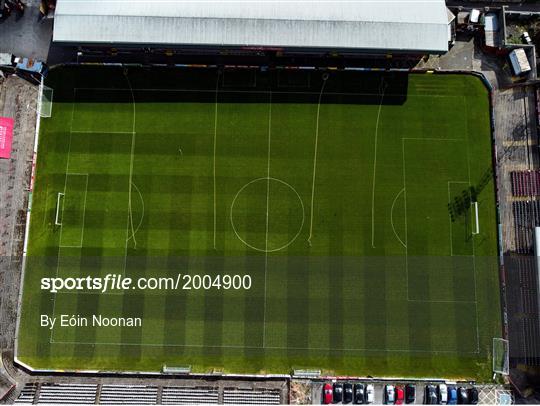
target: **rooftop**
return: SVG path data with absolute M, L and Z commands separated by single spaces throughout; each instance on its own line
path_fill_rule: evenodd
M 247 46 L 382 50 L 410 50 L 426 52 L 445 52 L 448 46 L 447 25 L 447 12 L 444 0 L 359 0 L 354 2 L 337 0 L 305 1 L 268 0 L 264 1 L 243 0 L 207 1 L 161 0 L 151 1 L 129 0 L 57 0 L 53 41 L 77 43 L 106 43 L 211 46 Z

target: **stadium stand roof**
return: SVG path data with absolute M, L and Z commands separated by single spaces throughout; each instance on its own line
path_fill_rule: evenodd
M 180 0 L 57 0 L 53 41 L 69 43 L 212 46 L 347 49 L 370 50 L 389 50 L 440 53 L 448 50 L 447 11 L 444 0 L 360 0 L 354 1 L 332 0 L 315 1 L 289 0 L 226 0 L 220 1 L 202 0 L 196 1 Z

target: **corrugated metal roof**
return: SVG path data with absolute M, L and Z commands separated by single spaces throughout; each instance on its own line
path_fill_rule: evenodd
M 251 0 L 221 1 L 149 0 L 58 0 L 55 16 L 54 41 L 85 43 L 118 43 L 253 46 L 384 49 L 391 50 L 415 50 L 441 52 L 447 50 L 447 12 L 444 0 L 359 0 L 355 1 L 327 0 L 320 1 L 276 0 L 255 1 Z

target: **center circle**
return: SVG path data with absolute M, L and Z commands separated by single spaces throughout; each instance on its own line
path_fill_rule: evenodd
M 282 180 L 270 177 L 264 177 L 252 180 L 243 186 L 237 193 L 232 202 L 230 212 L 230 221 L 237 238 L 250 248 L 264 252 L 272 252 L 282 250 L 294 242 L 301 232 L 304 224 L 305 216 L 303 201 L 294 187 Z

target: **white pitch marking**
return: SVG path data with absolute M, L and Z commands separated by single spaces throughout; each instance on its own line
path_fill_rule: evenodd
M 124 260 L 123 275 L 125 276 L 126 272 L 128 252 L 128 243 L 130 239 L 129 234 L 130 225 L 134 244 L 134 248 L 136 248 L 136 241 L 134 231 L 132 209 L 132 195 L 134 155 L 136 132 L 135 133 L 136 125 L 136 107 L 134 91 L 126 71 L 123 73 L 128 84 L 132 99 L 133 113 L 131 139 L 130 162 L 128 186 L 128 210 L 126 223 L 125 249 L 124 250 Z
M 103 131 L 85 130 L 74 130 L 70 132 L 77 134 L 77 133 L 86 134 L 132 134 L 132 131 Z
M 372 224 L 371 230 L 372 229 L 371 235 L 372 239 L 372 248 L 375 248 L 375 244 L 374 240 L 375 236 L 375 215 L 374 211 L 375 203 L 375 197 L 376 175 L 377 153 L 378 136 L 378 132 L 380 117 L 382 109 L 385 91 L 387 86 L 384 82 L 384 78 L 381 78 L 381 82 L 380 87 L 381 91 L 380 102 L 378 107 L 378 111 L 376 121 L 375 131 L 374 150 L 373 172 L 372 181 L 372 208 L 371 212 Z
M 218 98 L 219 84 L 220 72 L 218 69 L 217 74 L 215 92 L 215 103 L 214 126 L 213 154 L 213 207 L 214 211 L 213 226 L 214 231 L 213 236 L 213 247 L 216 251 L 216 244 L 217 222 L 217 197 L 216 174 L 216 163 L 217 141 L 218 113 Z
M 404 349 L 387 349 L 365 348 L 351 348 L 317 347 L 303 347 L 267 346 L 266 349 L 281 350 L 288 350 L 286 349 L 309 351 L 342 351 L 347 352 L 354 351 L 377 352 L 402 352 L 406 353 L 459 354 L 478 354 L 478 351 L 435 350 L 416 350 L 408 348 Z M 137 343 L 107 342 L 95 342 L 73 341 L 54 341 L 50 344 L 69 345 L 93 345 L 116 346 L 135 346 L 158 347 L 177 347 L 200 348 L 228 348 L 251 349 L 261 349 L 257 346 L 237 345 L 216 345 L 194 344 L 181 344 L 159 343 Z
M 213 93 L 214 89 L 180 89 L 138 88 L 134 91 L 143 92 L 147 91 L 164 92 L 181 92 L 204 93 Z M 448 99 L 446 98 L 462 98 L 462 96 L 456 96 L 443 94 L 439 95 L 433 94 L 428 94 L 424 95 L 420 94 L 410 94 L 406 95 L 400 94 L 391 94 L 394 96 L 407 96 L 407 98 L 423 97 Z M 229 89 L 223 89 L 219 90 L 223 93 L 235 93 L 258 94 L 265 94 L 270 92 L 266 90 L 237 90 Z M 326 95 L 347 96 L 373 96 L 376 94 L 370 93 L 338 92 L 327 92 Z M 316 95 L 320 92 L 298 91 L 280 91 L 275 89 L 270 91 L 275 94 L 287 94 L 310 95 Z M 113 91 L 127 91 L 130 89 L 103 88 L 98 87 L 94 88 L 74 88 L 77 90 L 90 90 Z
M 82 248 L 83 244 L 84 234 L 84 227 L 86 210 L 87 194 L 88 189 L 89 173 L 70 173 L 66 176 L 86 176 L 86 182 L 84 198 L 83 211 L 82 227 L 81 234 L 81 239 L 80 244 L 76 245 L 68 245 L 62 244 L 60 239 L 59 247 L 64 248 Z M 62 202 L 62 217 L 63 219 L 64 208 L 65 196 Z M 62 224 L 61 226 L 62 230 L 63 228 Z
M 478 299 L 477 290 L 476 263 L 475 246 L 474 235 L 472 235 L 472 251 L 473 273 L 473 278 L 474 290 L 475 296 L 474 296 L 476 303 Z M 478 353 L 480 350 L 479 324 L 478 315 L 478 306 L 477 302 L 475 306 L 476 322 L 476 327 L 477 347 Z M 467 159 L 468 179 L 469 187 L 471 187 L 470 157 L 469 146 L 469 142 L 467 143 L 466 147 L 467 155 Z M 464 122 L 467 127 L 467 132 L 466 130 L 467 137 L 468 142 L 470 132 L 469 132 L 467 120 L 464 120 Z M 463 96 L 463 102 L 466 106 L 467 102 L 467 98 Z
M 145 210 L 144 200 L 140 191 L 136 185 L 136 184 L 133 183 L 132 185 L 133 187 L 139 195 L 142 206 L 142 213 L 141 218 L 138 224 L 133 233 L 133 236 L 137 233 L 139 229 L 142 224 L 144 218 Z M 129 237 L 130 239 L 133 237 Z
M 71 130 L 73 123 L 75 104 L 74 100 L 72 103 L 72 108 L 70 128 L 70 134 L 68 144 L 68 151 L 66 161 L 66 167 L 65 174 L 66 172 L 64 187 L 64 196 L 66 191 L 67 185 L 67 179 L 69 171 L 69 162 L 71 146 L 71 141 L 72 139 L 71 134 Z M 61 256 L 60 253 L 61 249 L 60 245 L 58 249 L 57 259 L 56 278 L 59 274 L 60 260 Z M 53 317 L 55 316 L 56 300 L 58 292 L 55 292 L 53 299 L 53 307 L 52 311 Z M 51 344 L 53 339 L 54 329 L 51 329 L 49 341 Z M 61 225 L 59 235 L 59 242 L 61 241 L 62 231 L 63 227 Z M 62 205 L 62 213 L 64 208 L 64 199 Z M 74 97 L 75 99 L 76 89 L 74 89 Z
M 394 233 L 399 242 L 405 247 L 403 248 L 407 248 L 407 246 L 401 239 L 395 229 L 393 219 L 393 214 L 394 206 L 397 200 L 402 193 L 404 193 L 405 189 L 404 187 L 395 197 L 391 207 L 391 213 L 390 211 L 391 217 L 391 225 Z
M 328 76 L 323 76 L 323 83 L 320 90 L 319 95 L 317 108 L 316 123 L 315 139 L 314 156 L 313 165 L 312 188 L 311 198 L 310 221 L 310 227 L 308 239 L 307 240 L 310 247 L 313 234 L 313 220 L 314 198 L 315 188 L 316 170 L 317 158 L 318 146 L 319 128 L 320 110 L 322 97 L 325 86 L 327 82 Z
M 465 140 L 453 138 L 443 138 L 423 137 L 404 137 L 401 139 L 406 140 L 412 140 L 431 141 L 463 141 Z
M 242 192 L 245 188 L 254 183 L 263 180 L 267 180 L 266 176 L 265 177 L 257 178 L 245 184 L 237 193 L 233 199 L 230 208 L 229 215 L 229 219 L 234 232 L 236 236 L 243 244 L 252 249 L 261 252 L 266 252 L 265 248 L 260 248 L 250 244 L 241 237 L 236 228 L 234 223 L 233 216 L 233 211 L 236 201 L 238 197 Z M 280 247 L 274 248 L 267 252 L 276 252 L 286 248 L 294 242 L 300 234 L 303 228 L 305 220 L 305 207 L 301 198 L 297 190 L 293 186 L 286 182 L 280 179 L 274 178 L 269 179 L 278 182 L 286 186 L 292 190 L 297 197 L 302 209 L 302 221 L 298 231 L 294 237 L 284 245 Z
M 268 144 L 267 167 L 267 181 L 266 204 L 266 219 L 265 242 L 265 257 L 264 280 L 264 298 L 263 321 L 263 343 L 262 347 L 265 348 L 266 342 L 266 312 L 267 304 L 266 306 L 267 292 L 267 280 L 268 258 L 268 245 L 269 223 L 269 202 L 270 180 L 270 170 L 271 148 L 271 128 L 272 106 L 272 94 L 270 91 L 269 96 L 268 128 Z
M 406 171 L 405 148 L 405 138 L 402 138 L 402 155 L 403 177 L 403 182 L 404 204 L 404 209 L 405 231 L 405 257 L 406 279 L 406 290 L 407 294 L 406 296 L 408 301 L 410 300 L 409 289 L 408 260 L 408 237 L 407 214 L 407 204 L 406 181 Z
M 136 133 L 135 131 L 136 127 L 136 109 L 134 93 L 127 72 L 125 72 L 125 78 L 128 83 L 132 98 L 133 113 L 132 128 L 132 136 L 130 156 L 130 169 L 129 174 L 128 197 L 128 221 L 131 226 L 131 230 L 134 244 L 135 249 L 137 244 L 135 237 L 134 232 L 133 218 L 132 205 L 132 184 L 134 160 L 135 139 Z M 127 253 L 127 240 L 129 240 L 126 233 L 126 255 Z

